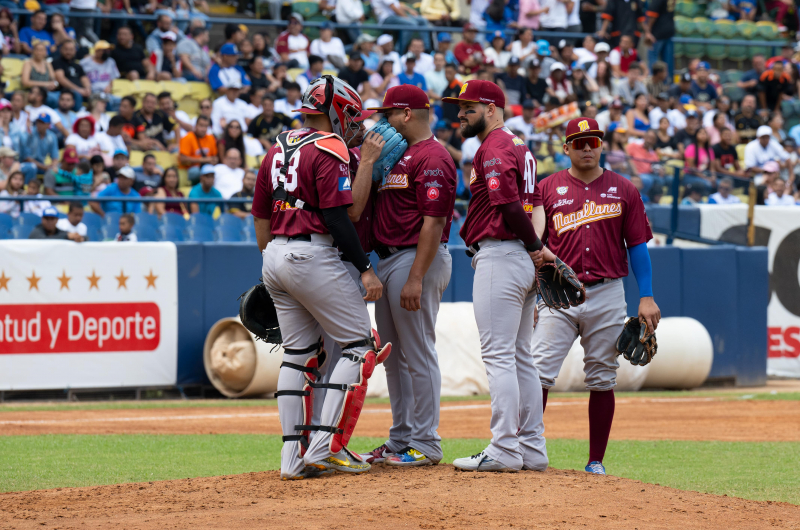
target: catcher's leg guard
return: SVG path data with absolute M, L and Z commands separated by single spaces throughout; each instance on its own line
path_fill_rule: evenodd
M 297 396 L 302 398 L 303 410 L 303 422 L 307 424 L 311 422 L 314 398 L 313 386 L 321 377 L 319 370 L 325 363 L 328 354 L 323 347 L 323 341 L 321 337 L 318 342 L 304 349 L 284 349 L 284 353 L 288 355 L 305 355 L 309 353 L 316 352 L 302 365 L 286 362 L 281 363 L 281 368 L 289 368 L 303 372 L 306 381 L 302 390 L 282 390 L 275 393 L 275 398 L 282 396 Z M 282 441 L 299 441 L 300 454 L 301 458 L 308 447 L 310 431 L 306 429 L 299 434 L 282 436 Z
M 330 444 L 330 451 L 335 454 L 345 448 L 354 430 L 362 409 L 367 390 L 367 382 L 374 370 L 376 364 L 384 362 L 391 352 L 391 342 L 381 348 L 380 339 L 376 331 L 372 329 L 372 336 L 367 339 L 348 344 L 342 348 L 343 352 L 342 357 L 361 364 L 358 381 L 352 384 L 324 384 L 310 383 L 310 387 L 337 390 L 346 392 L 342 408 L 335 425 L 329 426 L 297 425 L 296 429 L 306 431 L 314 430 L 332 433 Z M 363 356 L 344 352 L 365 346 L 372 346 Z M 355 458 L 359 459 L 355 454 L 350 453 Z

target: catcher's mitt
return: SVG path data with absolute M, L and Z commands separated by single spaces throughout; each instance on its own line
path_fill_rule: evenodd
M 657 351 L 657 343 L 655 333 L 648 333 L 648 327 L 646 323 L 642 324 L 639 319 L 633 317 L 628 319 L 624 326 L 623 330 L 616 342 L 615 346 L 618 353 L 623 355 L 625 359 L 629 361 L 634 365 L 644 366 L 651 362 Z
M 386 143 L 383 147 L 378 161 L 374 164 L 372 177 L 374 182 L 378 182 L 388 176 L 394 166 L 400 159 L 408 146 L 407 141 L 388 123 L 385 116 L 366 132 L 374 132 L 381 135 Z
M 276 309 L 269 293 L 263 283 L 259 283 L 244 293 L 239 297 L 240 303 L 239 314 L 242 324 L 254 335 L 259 339 L 271 344 L 282 344 L 282 337 L 278 321 Z
M 537 275 L 540 294 L 545 305 L 553 309 L 567 309 L 571 306 L 575 307 L 585 302 L 585 288 L 572 269 L 557 257 L 554 263 L 546 263 L 537 269 Z

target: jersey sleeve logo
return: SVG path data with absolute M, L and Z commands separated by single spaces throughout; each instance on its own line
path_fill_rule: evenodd
M 578 127 L 579 125 L 580 132 L 585 132 L 590 130 L 590 128 L 587 120 L 584 120 L 579 122 Z
M 556 187 L 556 191 L 559 195 L 563 195 L 562 196 L 566 194 L 568 190 L 568 186 L 562 186 L 557 188 Z
M 348 177 L 339 177 L 338 182 L 338 190 L 341 191 L 350 191 L 351 189 L 351 185 L 350 178 Z
M 436 187 L 432 187 L 427 190 L 427 196 L 429 200 L 437 200 L 439 196 L 439 191 Z
M 497 177 L 492 177 L 488 178 L 487 185 L 490 191 L 494 191 L 500 188 L 500 181 Z
M 516 136 L 515 135 L 512 139 L 513 144 L 519 146 L 525 145 L 525 142 L 518 137 Z

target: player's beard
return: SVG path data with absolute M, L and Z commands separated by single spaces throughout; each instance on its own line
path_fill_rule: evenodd
M 481 116 L 481 118 L 473 125 L 463 121 L 461 130 L 463 138 L 471 138 L 476 136 L 485 130 L 487 126 L 485 116 Z

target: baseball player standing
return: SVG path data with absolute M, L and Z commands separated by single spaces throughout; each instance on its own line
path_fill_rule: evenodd
M 622 330 L 627 310 L 621 278 L 628 274 L 626 246 L 641 295 L 638 317 L 653 333 L 660 319 L 660 311 L 653 298 L 651 261 L 646 245 L 652 234 L 641 197 L 635 187 L 620 175 L 599 166 L 603 134 L 595 120 L 582 117 L 569 121 L 563 150 L 570 158 L 572 167 L 554 174 L 539 183 L 536 196 L 544 206 L 546 225 L 543 239 L 547 246 L 534 257 L 538 267 L 543 261 L 553 261 L 556 256 L 570 264 L 586 289 L 586 301 L 582 306 L 556 311 L 543 310 L 544 304 L 539 302 L 539 320 L 533 335 L 533 356 L 542 381 L 545 407 L 548 391 L 554 384 L 564 360 L 578 335 L 584 348 L 585 382 L 590 394 L 589 407 L 590 451 L 586 472 L 606 474 L 602 462 L 607 446 L 615 408 L 614 389 L 618 364 L 615 343 Z
M 306 114 L 306 128 L 281 134 L 261 164 L 252 208 L 258 244 L 263 256 L 262 278 L 274 302 L 283 337 L 284 358 L 279 375 L 277 396 L 284 443 L 281 455 L 281 476 L 283 480 L 305 478 L 336 470 L 351 473 L 363 473 L 371 467 L 345 448 L 355 426 L 374 364 L 387 356 L 389 345 L 380 352 L 372 337 L 370 319 L 363 300 L 376 300 L 382 295 L 382 286 L 361 246 L 347 209 L 352 203 L 347 142 L 362 128 L 360 122 L 373 113 L 362 111 L 362 100 L 351 86 L 332 76 L 324 76 L 310 84 L 303 96 L 300 112 Z M 322 329 L 341 346 L 342 356 L 332 371 L 329 384 L 319 382 L 326 355 L 321 342 Z M 339 250 L 333 245 L 334 239 L 359 272 L 366 294 L 363 298 L 339 257 Z M 318 426 L 311 424 L 315 388 L 327 389 Z
M 504 125 L 505 96 L 495 83 L 475 79 L 464 84 L 457 98 L 443 98 L 444 103 L 458 104 L 462 135 L 466 138 L 476 137 L 482 142 L 474 157 L 470 182 L 471 198 L 461 236 L 470 248 L 474 270 L 473 305 L 481 341 L 481 351 L 489 382 L 492 412 L 490 445 L 478 455 L 454 460 L 454 467 L 472 471 L 491 471 L 546 470 L 548 463 L 544 435 L 541 383 L 531 355 L 531 336 L 533 332 L 536 288 L 536 273 L 531 253 L 543 248 L 530 218 L 535 208 L 542 209 L 534 194 L 536 189 L 536 160 L 523 142 Z
M 441 378 L 435 346 L 435 326 L 442 295 L 449 282 L 453 262 L 446 247 L 454 208 L 457 177 L 453 159 L 432 134 L 429 124 L 430 105 L 426 93 L 415 86 L 402 85 L 387 90 L 381 111 L 388 121 L 408 142 L 408 150 L 378 187 L 373 224 L 373 241 L 380 260 L 376 272 L 385 286 L 384 296 L 376 302 L 376 321 L 381 339 L 393 343 L 393 353 L 385 364 L 393 421 L 387 442 L 364 456 L 366 462 L 403 466 L 436 465 L 442 458 L 441 439 L 438 434 Z M 362 159 L 362 168 L 371 172 L 366 159 Z

